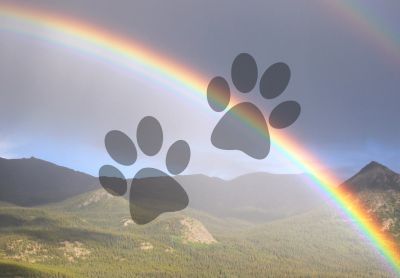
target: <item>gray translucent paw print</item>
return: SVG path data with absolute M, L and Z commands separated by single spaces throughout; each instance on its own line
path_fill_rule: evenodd
M 229 109 L 227 113 L 223 116 L 214 129 L 211 137 L 211 141 L 214 146 L 220 149 L 227 150 L 239 150 L 256 159 L 264 159 L 269 154 L 270 148 L 270 139 L 268 126 L 261 111 L 253 104 L 249 102 L 242 102 Z M 241 53 L 234 59 L 231 70 L 231 75 L 233 83 L 237 90 L 242 93 L 248 93 L 254 88 L 257 82 L 258 74 L 257 64 L 252 56 L 246 53 Z M 260 94 L 266 99 L 272 99 L 278 97 L 286 88 L 290 79 L 290 69 L 286 64 L 280 62 L 272 65 L 264 72 L 260 80 L 259 86 Z M 207 90 L 207 97 L 210 107 L 217 112 L 221 112 L 225 110 L 229 104 L 231 95 L 230 88 L 227 81 L 222 77 L 219 76 L 212 79 L 209 84 Z M 294 101 L 286 101 L 281 103 L 273 109 L 269 117 L 269 124 L 276 129 L 286 128 L 295 122 L 300 114 L 300 105 Z
M 129 197 L 130 205 L 130 211 L 133 221 L 138 224 L 146 224 L 152 221 L 162 213 L 183 210 L 188 204 L 189 200 L 185 191 L 178 182 L 167 174 L 157 169 L 151 168 L 142 168 L 135 176 L 131 184 Z M 131 165 L 137 160 L 137 149 L 131 139 L 124 133 L 120 131 L 114 130 L 107 133 L 105 137 L 105 145 L 108 152 L 114 161 L 126 166 Z M 140 122 L 137 129 L 137 142 L 140 149 L 146 156 L 154 156 L 160 151 L 163 141 L 163 132 L 160 124 L 154 117 L 145 117 Z M 103 165 L 99 171 L 99 179 L 101 184 L 107 192 L 115 196 L 123 196 L 127 191 L 127 181 L 123 174 L 115 167 L 110 165 Z M 190 147 L 185 141 L 179 140 L 172 144 L 167 152 L 166 159 L 166 165 L 169 172 L 174 175 L 179 174 L 185 170 L 190 160 Z

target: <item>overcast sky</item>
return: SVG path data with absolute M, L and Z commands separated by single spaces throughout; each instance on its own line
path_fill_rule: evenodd
M 260 73 L 275 62 L 285 62 L 290 66 L 292 75 L 288 88 L 278 99 L 266 100 L 259 96 L 256 87 L 249 98 L 267 115 L 276 105 L 285 100 L 297 100 L 303 108 L 298 121 L 287 129 L 297 142 L 321 159 L 326 168 L 334 169 L 341 177 L 351 174 L 373 159 L 400 172 L 400 108 L 400 43 L 393 37 L 392 53 L 387 51 L 368 30 L 374 24 L 380 27 L 390 42 L 390 34 L 400 34 L 400 1 L 352 1 L 362 14 L 371 19 L 371 26 L 362 28 L 348 20 L 323 1 L 170 1 L 38 0 L 11 2 L 64 14 L 137 41 L 210 79 L 217 75 L 225 76 L 229 82 L 231 63 L 238 53 L 247 52 L 255 57 Z M 126 72 L 86 55 L 3 29 L 4 19 L 0 19 L 0 157 L 37 157 L 96 175 L 99 167 L 105 163 L 115 164 L 109 158 L 104 147 L 104 136 L 110 129 L 120 129 L 134 138 L 136 126 L 142 117 L 152 115 L 159 119 L 164 129 L 165 143 L 159 157 L 148 159 L 142 155 L 134 167 L 120 167 L 129 176 L 133 176 L 136 170 L 150 164 L 165 170 L 164 159 L 168 146 L 179 138 L 188 141 L 192 150 L 192 160 L 184 174 L 199 173 L 224 177 L 230 177 L 253 171 L 284 172 L 300 171 L 274 148 L 265 160 L 254 160 L 239 152 L 218 150 L 211 145 L 210 136 L 214 126 L 222 115 L 208 108 L 206 99 L 186 97 L 132 73 Z

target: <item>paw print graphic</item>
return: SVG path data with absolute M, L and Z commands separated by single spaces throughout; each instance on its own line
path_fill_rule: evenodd
M 154 168 L 143 168 L 137 172 L 131 183 L 129 196 L 130 210 L 131 216 L 133 221 L 138 224 L 147 224 L 165 212 L 172 212 L 181 210 L 187 207 L 189 201 L 186 192 L 177 181 L 165 172 Z M 106 134 L 105 139 L 105 144 L 107 151 L 113 160 L 122 165 L 128 166 L 135 164 L 138 154 L 134 143 L 124 132 L 113 130 Z M 147 156 L 154 156 L 161 150 L 163 141 L 163 133 L 160 123 L 153 117 L 148 116 L 142 119 L 137 128 L 137 142 L 140 150 Z M 103 165 L 99 171 L 99 180 L 104 189 L 111 194 L 115 196 L 124 196 L 128 190 L 126 177 L 116 167 L 109 165 Z M 178 140 L 170 146 L 167 152 L 166 159 L 166 166 L 169 173 L 175 175 L 179 174 L 185 170 L 190 160 L 190 148 L 186 141 Z
M 258 107 L 250 102 L 242 102 L 230 108 L 220 120 L 214 129 L 211 137 L 211 141 L 214 146 L 223 150 L 238 150 L 243 152 L 253 158 L 258 159 L 264 159 L 269 154 L 270 148 L 270 138 L 268 126 L 262 113 Z M 259 83 L 259 92 L 264 99 L 273 99 L 281 95 L 286 88 L 289 82 L 291 73 L 289 67 L 284 63 L 279 62 L 272 65 L 263 73 Z M 234 59 L 231 70 L 231 75 L 233 84 L 239 92 L 246 94 L 250 92 L 256 85 L 258 77 L 258 70 L 257 65 L 253 57 L 246 53 L 241 53 Z M 222 112 L 227 108 L 230 102 L 231 94 L 230 88 L 228 83 L 223 77 L 217 76 L 210 81 L 207 90 L 207 99 L 210 107 L 217 112 Z M 269 117 L 269 125 L 277 129 L 286 128 L 295 122 L 300 114 L 300 105 L 295 101 L 284 101 L 275 107 L 272 111 Z

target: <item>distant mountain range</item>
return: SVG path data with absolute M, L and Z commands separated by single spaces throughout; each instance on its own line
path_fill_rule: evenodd
M 283 175 L 264 173 L 251 173 L 231 180 L 227 180 L 201 175 L 195 175 L 177 176 L 176 178 L 189 195 L 189 208 L 208 213 L 217 217 L 234 218 L 254 222 L 263 222 L 287 217 L 308 211 L 322 204 L 320 196 L 316 193 L 306 175 Z M 97 178 L 92 176 L 50 163 L 36 158 L 24 159 L 0 159 L 0 201 L 26 206 L 44 205 L 68 199 L 93 190 L 101 189 Z M 373 212 L 379 215 L 385 228 L 393 232 L 400 230 L 400 175 L 386 167 L 376 162 L 371 162 L 363 168 L 356 174 L 341 185 L 356 193 L 360 200 Z
M 224 180 L 203 175 L 195 175 L 177 176 L 176 178 L 189 195 L 189 207 L 221 217 L 230 217 L 255 221 L 266 221 L 285 217 L 304 212 L 320 204 L 320 200 L 304 175 L 281 175 L 265 173 L 252 173 L 230 180 Z M 0 200 L 18 205 L 27 206 L 43 205 L 64 200 L 95 189 L 101 189 L 97 178 L 89 175 L 34 158 L 28 159 L 0 159 Z
M 229 217 L 254 221 L 268 221 L 302 213 L 311 209 L 321 204 L 321 198 L 312 188 L 310 180 L 304 175 L 284 175 L 265 173 L 250 173 L 231 180 L 224 180 L 217 178 L 212 178 L 202 175 L 180 176 L 177 179 L 189 195 L 189 207 L 210 213 L 219 217 Z

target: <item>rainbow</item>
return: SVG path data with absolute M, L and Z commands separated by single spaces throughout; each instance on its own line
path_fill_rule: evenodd
M 199 96 L 205 102 L 205 94 L 208 80 L 197 73 L 152 51 L 148 48 L 135 41 L 120 37 L 83 22 L 46 11 L 41 11 L 30 8 L 0 4 L 0 30 L 16 32 L 35 37 L 92 55 L 104 61 L 121 66 L 147 77 L 164 85 L 171 86 L 182 93 Z M 363 237 L 367 239 L 383 257 L 395 274 L 400 275 L 400 248 L 390 234 L 381 230 L 379 223 L 356 199 L 351 193 L 342 187 L 337 187 L 341 182 L 331 173 L 319 170 L 322 164 L 294 140 L 289 134 L 276 131 L 271 132 L 273 146 L 281 152 L 295 164 L 309 174 L 316 189 L 324 192 L 326 196 L 355 227 Z M 238 115 L 241 119 L 251 125 L 256 129 L 260 130 L 256 122 L 247 115 Z M 230 105 L 237 103 L 241 100 L 237 98 Z M 32 31 L 32 27 L 37 29 L 40 31 Z

